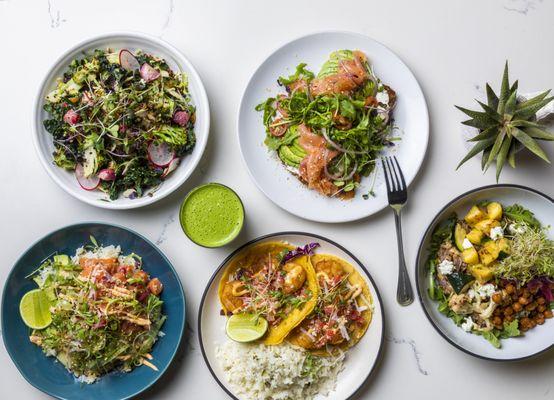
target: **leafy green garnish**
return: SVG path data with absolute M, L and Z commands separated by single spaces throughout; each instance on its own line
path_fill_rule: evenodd
M 513 204 L 515 205 L 509 206 L 504 208 L 503 212 L 506 217 L 516 222 L 523 222 L 533 227 L 538 228 L 542 225 L 535 217 L 533 213 L 529 210 L 518 204 Z
M 314 78 L 314 74 L 310 71 L 306 69 L 307 63 L 300 63 L 296 68 L 295 73 L 286 78 L 284 77 L 279 77 L 278 80 L 280 84 L 284 85 L 288 85 L 302 79 L 306 80 L 308 82 Z

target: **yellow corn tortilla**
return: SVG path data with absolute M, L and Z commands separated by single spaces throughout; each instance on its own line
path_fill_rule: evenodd
M 264 340 L 264 344 L 269 345 L 275 345 L 280 344 L 289 333 L 293 329 L 308 315 L 312 312 L 316 304 L 319 293 L 319 286 L 316 279 L 315 272 L 307 256 L 303 256 L 292 259 L 294 263 L 302 266 L 306 272 L 306 282 L 304 283 L 312 293 L 311 299 L 305 303 L 302 307 L 292 310 L 287 317 L 282 320 L 278 325 L 269 328 Z M 270 254 L 274 256 L 286 250 L 292 250 L 296 248 L 292 245 L 281 242 L 266 242 L 254 246 L 244 250 L 234 259 L 229 264 L 223 273 L 219 283 L 218 294 L 223 311 L 228 315 L 228 311 L 223 304 L 222 297 L 223 290 L 225 283 L 229 281 L 229 277 L 233 275 L 239 268 L 249 265 L 258 258 Z
M 311 353 L 316 355 L 327 356 L 334 354 L 333 350 L 338 348 L 342 350 L 346 350 L 351 347 L 355 346 L 361 339 L 366 332 L 372 320 L 372 306 L 373 302 L 369 287 L 366 281 L 362 276 L 351 264 L 336 256 L 328 254 L 316 254 L 310 257 L 312 266 L 317 279 L 316 267 L 319 261 L 332 260 L 340 264 L 344 270 L 348 275 L 348 280 L 351 285 L 360 285 L 363 297 L 369 302 L 368 309 L 361 312 L 365 322 L 362 327 L 357 327 L 354 331 L 350 333 L 350 340 L 336 345 L 329 345 L 328 349 L 309 349 Z M 299 333 L 291 332 L 287 340 L 291 343 L 303 347 L 298 340 Z M 360 306 L 360 296 L 356 300 Z M 319 279 L 317 281 L 319 288 Z

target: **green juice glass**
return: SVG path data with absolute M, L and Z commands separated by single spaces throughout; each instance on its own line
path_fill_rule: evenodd
M 242 202 L 237 194 L 227 186 L 217 183 L 209 183 L 197 187 L 190 191 L 182 203 L 179 216 L 182 229 L 189 239 L 200 246 L 211 248 L 221 247 L 229 243 L 238 236 L 244 224 L 244 208 Z

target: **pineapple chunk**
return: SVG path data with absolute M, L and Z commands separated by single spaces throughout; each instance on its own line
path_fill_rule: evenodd
M 488 218 L 491 219 L 500 221 L 502 217 L 502 212 L 503 212 L 501 204 L 497 202 L 492 202 L 487 205 L 487 210 Z
M 482 264 L 477 264 L 469 267 L 469 271 L 479 283 L 484 283 L 492 279 L 493 275 L 493 269 Z
M 470 264 L 475 264 L 479 263 L 479 256 L 476 249 L 472 246 L 471 248 L 463 250 L 462 253 L 462 260 L 466 263 L 472 265 Z
M 475 228 L 484 233 L 488 235 L 490 232 L 491 228 L 498 226 L 500 226 L 499 222 L 497 220 L 489 219 L 485 219 L 478 222 L 474 225 Z
M 511 248 L 509 240 L 505 238 L 502 238 L 498 240 L 497 245 L 499 252 L 499 258 L 503 258 L 507 256 L 511 253 Z
M 468 224 L 473 225 L 482 220 L 486 218 L 487 216 L 480 208 L 475 205 L 471 207 L 471 208 L 467 214 L 464 219 Z
M 466 236 L 469 241 L 474 244 L 480 244 L 483 237 L 483 232 L 477 229 L 472 229 Z
M 493 263 L 497 259 L 499 255 L 499 251 L 498 247 L 494 241 L 487 241 L 479 251 L 479 256 L 481 263 L 487 266 Z
M 483 246 L 484 249 L 496 259 L 498 256 L 500 251 L 499 247 L 496 242 L 495 242 L 491 240 L 489 241 L 487 241 Z

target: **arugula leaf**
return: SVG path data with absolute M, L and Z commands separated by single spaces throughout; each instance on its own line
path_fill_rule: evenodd
M 541 223 L 535 218 L 533 213 L 529 210 L 518 204 L 513 204 L 515 205 L 509 206 L 504 208 L 504 215 L 510 219 L 517 222 L 523 222 L 529 225 L 537 228 L 541 227 Z
M 488 331 L 484 332 L 479 332 L 479 333 L 496 348 L 500 348 L 501 347 L 501 343 L 499 338 L 497 337 L 493 331 Z
M 499 338 L 503 339 L 507 338 L 520 336 L 521 334 L 520 330 L 518 328 L 519 324 L 518 320 L 514 319 L 511 323 L 504 322 L 504 328 L 499 334 Z
M 295 73 L 287 77 L 288 78 L 282 77 L 278 77 L 278 82 L 283 85 L 288 85 L 302 79 L 306 80 L 308 82 L 313 79 L 315 75 L 310 71 L 305 68 L 307 64 L 305 63 L 301 63 L 297 65 Z

